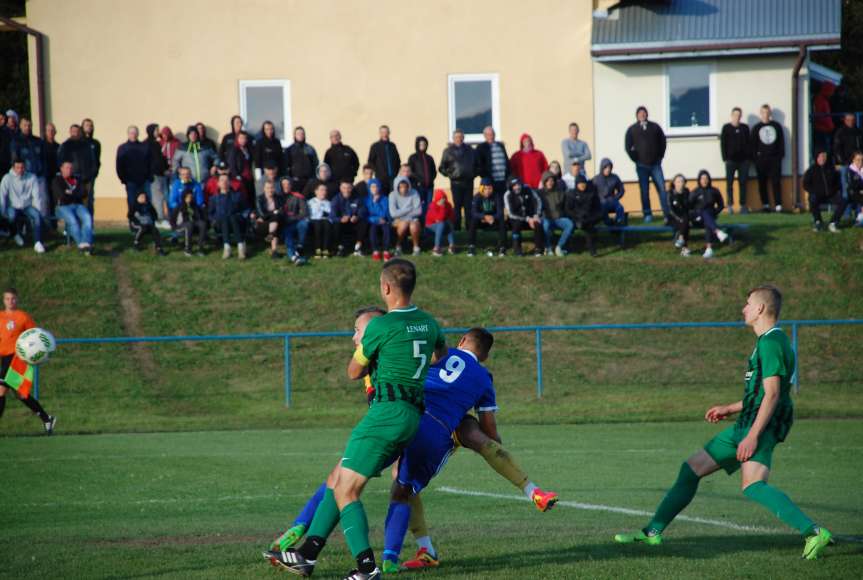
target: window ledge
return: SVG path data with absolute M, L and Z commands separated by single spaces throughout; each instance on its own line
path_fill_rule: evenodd
M 691 132 L 681 133 L 672 132 L 670 131 L 666 132 L 666 139 L 682 139 L 717 138 L 721 135 L 718 131 L 707 128 L 703 131 L 690 133 Z

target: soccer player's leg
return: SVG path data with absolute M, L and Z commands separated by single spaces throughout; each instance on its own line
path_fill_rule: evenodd
M 523 492 L 534 504 L 539 510 L 544 512 L 552 508 L 558 500 L 557 493 L 544 491 L 533 483 L 507 450 L 496 441 L 490 438 L 481 430 L 477 419 L 467 414 L 461 421 L 454 434 L 459 444 L 476 452 L 482 456 L 491 468 Z
M 798 530 L 805 539 L 805 544 L 802 559 L 815 560 L 832 541 L 832 535 L 830 531 L 814 522 L 781 490 L 768 484 L 773 449 L 777 442 L 766 432 L 759 438 L 759 445 L 751 459 L 742 464 L 741 470 L 743 494 L 749 499 L 763 506 L 788 526 Z

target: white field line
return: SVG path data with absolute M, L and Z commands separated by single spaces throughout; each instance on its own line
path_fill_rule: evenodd
M 739 524 L 726 521 L 682 515 L 678 515 L 676 520 L 720 527 L 740 531 L 744 531 L 768 533 L 781 533 L 780 529 Z M 556 506 L 563 506 L 582 510 L 608 512 L 636 516 L 653 516 L 652 512 L 621 507 L 568 501 L 558 501 Z M 445 486 L 436 489 L 444 493 L 482 497 L 514 501 L 530 502 L 527 497 L 523 496 L 459 489 Z

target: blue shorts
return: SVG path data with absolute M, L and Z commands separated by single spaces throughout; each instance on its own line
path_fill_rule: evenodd
M 414 438 L 401 454 L 397 479 L 399 484 L 410 487 L 415 495 L 421 492 L 429 483 L 444 467 L 454 448 L 452 434 L 439 422 L 427 413 L 421 416 L 419 427 Z

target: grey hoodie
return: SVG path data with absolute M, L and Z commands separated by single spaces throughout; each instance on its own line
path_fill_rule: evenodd
M 42 197 L 35 175 L 25 171 L 21 176 L 16 175 L 12 169 L 0 180 L 0 213 L 5 215 L 10 207 L 16 209 L 24 209 L 33 206 L 44 215 L 47 209 L 46 201 Z
M 393 190 L 388 197 L 389 212 L 393 220 L 406 220 L 419 219 L 422 214 L 422 209 L 420 197 L 416 190 L 411 187 L 407 195 L 403 196 L 398 192 L 400 183 L 405 182 L 410 186 L 410 181 L 406 177 L 400 176 L 394 180 L 394 184 Z
M 618 199 L 622 197 L 624 193 L 624 185 L 620 178 L 613 171 L 613 165 L 610 159 L 602 158 L 600 165 L 600 171 L 592 180 L 597 190 L 600 201 L 604 202 L 608 199 Z M 605 167 L 611 167 L 612 170 L 607 177 L 602 173 Z

